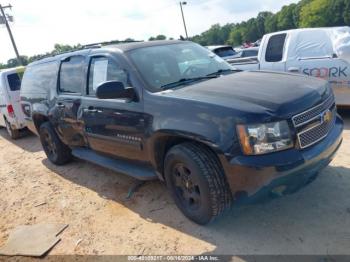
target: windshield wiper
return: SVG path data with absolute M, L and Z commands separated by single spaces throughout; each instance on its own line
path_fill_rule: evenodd
M 161 85 L 161 89 L 164 90 L 171 88 L 176 87 L 180 85 L 187 84 L 196 81 L 205 80 L 203 79 L 208 79 L 217 78 L 217 75 L 209 75 L 205 76 L 190 78 L 183 78 L 177 81 L 163 85 L 162 87 Z
M 221 69 L 217 71 L 209 74 L 206 76 L 218 76 L 223 73 L 229 72 L 233 72 L 236 70 L 232 69 Z

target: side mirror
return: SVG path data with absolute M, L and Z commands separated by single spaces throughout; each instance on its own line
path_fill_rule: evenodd
M 103 83 L 97 87 L 96 92 L 96 97 L 100 99 L 134 99 L 135 97 L 135 90 L 131 87 L 125 87 L 123 83 L 119 81 L 109 81 Z

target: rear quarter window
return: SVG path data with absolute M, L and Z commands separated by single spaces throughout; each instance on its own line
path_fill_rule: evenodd
M 265 58 L 266 62 L 277 62 L 281 61 L 283 57 L 283 53 L 286 36 L 286 35 L 284 32 L 283 34 L 279 34 L 271 36 L 270 38 L 267 46 Z
M 56 89 L 57 83 L 58 68 L 58 64 L 55 60 L 55 62 L 44 63 L 27 67 L 23 77 L 22 84 L 22 88 L 21 93 L 48 93 L 50 89 Z
M 234 48 L 228 47 L 224 47 L 222 48 L 216 49 L 215 52 L 218 56 L 223 57 L 232 56 L 236 54 L 236 52 L 232 49 Z
M 16 73 L 12 73 L 14 74 L 9 74 L 7 77 L 7 79 L 10 91 L 17 91 L 21 89 L 21 81 L 20 76 Z

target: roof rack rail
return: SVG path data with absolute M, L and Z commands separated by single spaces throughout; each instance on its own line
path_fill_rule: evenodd
M 100 42 L 89 44 L 82 45 L 82 49 L 93 48 L 99 48 L 106 45 L 119 44 L 126 43 L 141 42 L 145 42 L 142 40 L 135 40 L 132 39 L 128 40 L 122 40 L 124 41 L 116 40 Z
M 127 40 L 121 41 L 117 40 L 107 41 L 89 44 L 81 45 L 77 47 L 67 51 L 61 52 L 56 52 L 58 53 L 53 52 L 53 53 L 46 54 L 35 60 L 35 61 L 43 59 L 48 57 L 52 57 L 64 54 L 82 50 L 86 49 L 101 48 L 102 46 L 116 44 L 128 43 L 139 42 L 145 42 L 142 40 L 135 40 L 129 39 L 131 40 Z

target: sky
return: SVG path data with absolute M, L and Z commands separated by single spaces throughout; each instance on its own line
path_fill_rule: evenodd
M 0 0 L 0 4 L 5 5 L 10 4 L 14 7 L 6 12 L 16 19 L 11 25 L 16 43 L 20 54 L 29 56 L 51 51 L 55 43 L 75 45 L 79 43 L 86 44 L 114 40 L 122 40 L 130 37 L 136 40 L 146 40 L 151 36 L 161 34 L 178 39 L 180 35 L 185 35 L 180 12 L 179 1 L 175 0 L 102 0 L 95 1 L 85 0 L 62 0 L 58 1 L 40 0 Z M 189 36 L 195 35 L 209 29 L 211 25 L 218 23 L 223 24 L 243 21 L 255 16 L 261 11 L 268 11 L 277 12 L 283 5 L 298 2 L 297 0 L 187 0 L 187 5 L 183 6 Z M 6 63 L 9 58 L 16 57 L 5 26 L 0 25 L 0 63 Z

